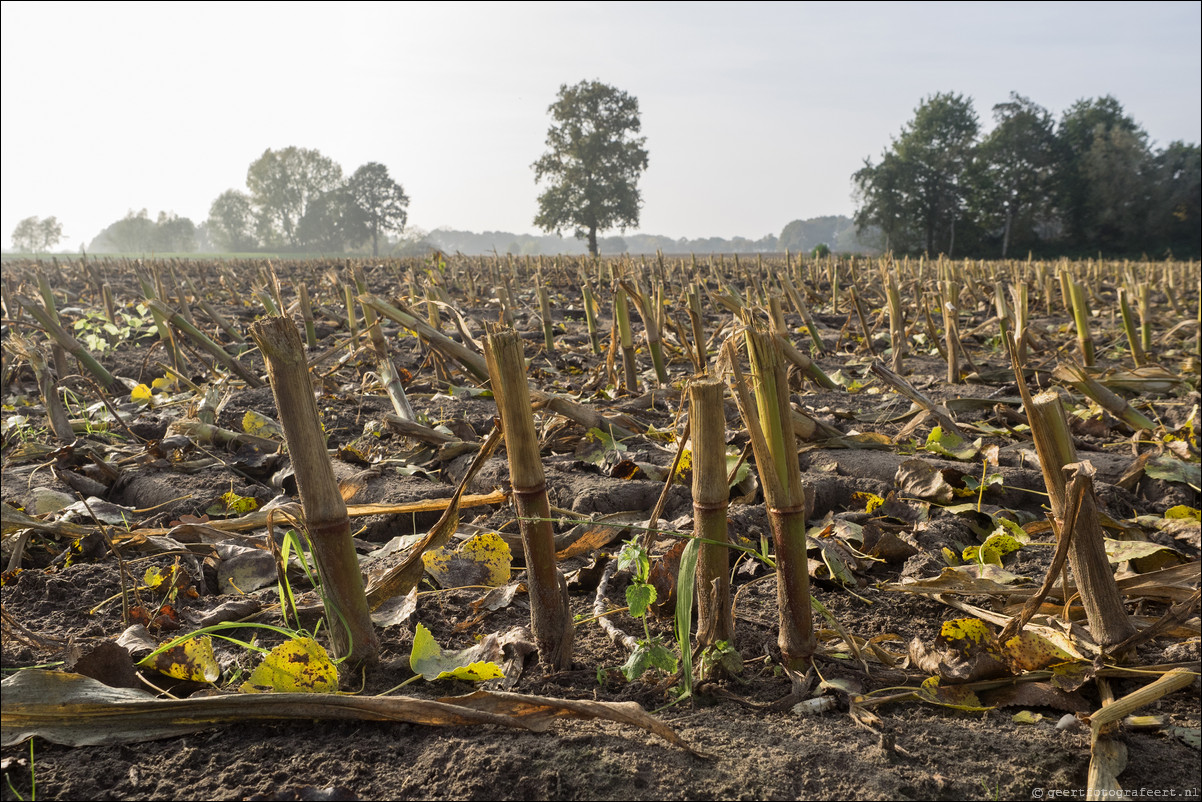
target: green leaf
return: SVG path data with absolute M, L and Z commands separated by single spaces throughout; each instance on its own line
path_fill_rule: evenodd
M 1184 555 L 1169 547 L 1146 541 L 1116 540 L 1104 537 L 1104 546 L 1108 561 L 1113 564 L 1133 560 L 1139 560 L 1157 555 L 1164 561 L 1171 563 L 1185 560 Z
M 634 539 L 624 545 L 618 556 L 618 569 L 623 570 L 633 566 L 635 579 L 645 582 L 649 576 L 650 568 L 649 556 L 646 550 Z
M 609 434 L 604 432 L 600 429 L 595 427 L 589 429 L 587 434 L 588 438 L 597 441 L 602 445 L 604 449 L 620 453 L 628 450 L 628 447 L 620 441 L 614 438 Z
M 982 444 L 982 440 L 978 438 L 974 443 L 968 443 L 954 432 L 943 432 L 940 426 L 936 426 L 932 430 L 924 446 L 924 450 L 962 461 L 970 460 L 975 457 Z
M 619 668 L 628 681 L 634 681 L 649 669 L 658 669 L 670 674 L 677 670 L 677 660 L 674 654 L 658 641 L 647 642 L 643 640 L 631 654 L 627 661 Z
M 693 601 L 696 571 L 700 541 L 695 537 L 690 539 L 682 553 L 678 570 L 676 607 L 675 614 L 675 631 L 677 642 L 683 660 L 682 675 L 685 694 L 692 692 L 692 665 L 691 632 Z
M 740 465 L 741 453 L 736 453 L 732 454 L 727 454 L 725 460 L 728 477 L 737 464 L 739 466 L 729 484 L 733 487 L 743 482 L 749 474 L 750 468 L 748 461 L 743 460 Z
M 1145 473 L 1151 477 L 1167 481 L 1187 484 L 1198 490 L 1202 484 L 1202 464 L 1196 463 L 1188 463 L 1168 454 L 1163 454 L 1148 462 L 1144 469 Z
M 655 600 L 657 595 L 654 586 L 638 581 L 633 581 L 626 587 L 626 598 L 631 616 L 635 618 L 642 618 Z

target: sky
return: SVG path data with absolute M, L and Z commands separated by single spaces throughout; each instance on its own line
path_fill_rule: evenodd
M 855 211 L 851 174 L 887 148 L 925 96 L 948 91 L 971 97 L 984 131 L 992 125 L 991 107 L 1017 91 L 1059 116 L 1078 99 L 1114 95 L 1157 145 L 1202 141 L 1202 3 L 1196 2 L 533 3 L 255 3 L 3 2 L 0 23 L 0 237 L 5 247 L 21 218 L 56 216 L 64 228 L 63 250 L 75 251 L 129 211 L 173 212 L 202 224 L 215 197 L 232 188 L 245 190 L 246 168 L 268 148 L 310 147 L 337 161 L 347 175 L 366 162 L 382 162 L 410 198 L 409 228 L 535 233 L 538 192 L 531 166 L 544 152 L 551 105 L 561 85 L 598 79 L 638 98 L 650 167 L 640 181 L 643 204 L 638 232 L 681 238 L 777 235 L 790 220 Z

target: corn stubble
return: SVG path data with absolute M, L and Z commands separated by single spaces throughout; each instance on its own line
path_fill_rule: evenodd
M 557 566 L 554 536 L 550 519 L 550 509 L 533 416 L 520 337 L 510 329 L 491 333 L 486 340 L 485 353 L 504 432 L 515 506 L 519 518 L 526 561 L 531 611 L 531 629 L 543 664 L 555 670 L 566 670 L 571 664 L 574 627 L 568 605 L 566 584 Z
M 291 319 L 286 317 L 269 317 L 252 324 L 251 334 L 267 361 L 268 373 L 291 457 L 304 512 L 306 530 L 321 582 L 321 591 L 335 657 L 344 658 L 350 666 L 376 663 L 380 645 L 369 614 L 362 576 L 352 540 L 346 504 L 339 491 L 328 456 L 300 334 Z

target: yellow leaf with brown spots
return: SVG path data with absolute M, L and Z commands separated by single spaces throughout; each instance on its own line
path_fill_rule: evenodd
M 204 683 L 214 683 L 220 676 L 220 668 L 212 648 L 211 639 L 207 636 L 189 639 L 162 652 L 153 653 L 138 663 L 139 666 L 150 668 L 173 678 Z
M 285 693 L 336 693 L 338 686 L 337 668 L 330 659 L 325 649 L 312 638 L 303 637 L 291 639 L 274 648 L 263 660 L 239 690 L 244 693 L 280 692 Z

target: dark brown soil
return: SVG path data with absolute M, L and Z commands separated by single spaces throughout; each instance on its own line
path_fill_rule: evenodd
M 73 748 L 44 740 L 5 747 L 2 799 L 41 799 L 1037 799 L 1085 792 L 1091 744 L 1088 726 L 1056 728 L 1065 710 L 1028 703 L 971 713 L 911 700 L 880 704 L 855 720 L 845 692 L 830 691 L 829 710 L 795 713 L 792 683 L 779 666 L 775 576 L 753 560 L 741 560 L 735 574 L 736 643 L 746 665 L 737 678 L 696 685 L 693 697 L 673 705 L 678 681 L 654 671 L 628 683 L 617 669 L 629 656 L 593 622 L 578 624 L 571 671 L 549 673 L 531 656 L 511 690 L 546 697 L 639 703 L 667 723 L 704 758 L 631 726 L 602 721 L 560 720 L 549 732 L 346 721 L 243 723 L 160 740 Z M 820 437 L 799 444 L 801 465 L 813 502 L 810 523 L 845 520 L 903 545 L 855 565 L 855 587 L 838 584 L 812 550 L 813 595 L 845 629 L 897 656 L 896 665 L 854 660 L 823 618 L 814 679 L 846 681 L 856 695 L 917 686 L 929 676 L 906 657 L 912 639 L 934 648 L 943 623 L 967 614 L 929 596 L 888 589 L 884 585 L 940 575 L 946 555 L 980 543 L 980 517 L 902 497 L 903 462 L 920 458 L 957 486 L 982 473 L 982 459 L 961 462 L 920 449 L 932 427 L 928 421 L 895 445 L 875 450 L 840 448 Z M 134 510 L 132 532 L 205 515 L 227 491 L 264 502 L 296 490 L 283 455 L 192 443 L 180 454 L 157 445 L 200 398 L 191 393 L 137 412 L 129 431 L 83 433 L 73 448 L 55 451 L 32 370 L 5 354 L 5 416 L 29 416 L 5 434 L 1 499 L 32 514 L 44 489 L 100 498 Z M 102 537 L 65 538 L 34 532 L 2 586 L 4 675 L 30 666 L 64 667 L 125 630 L 118 563 Z M 355 489 L 351 504 L 447 498 L 466 470 L 472 453 L 445 456 L 390 431 L 382 420 L 391 410 L 367 351 L 335 369 L 337 357 L 322 363 L 319 402 L 337 477 Z M 948 385 L 940 356 L 914 339 L 906 378 L 966 426 L 986 422 L 1001 434 L 971 433 L 998 450 L 991 470 L 1004 477 L 978 500 L 1026 525 L 1045 519 L 1042 477 L 1029 438 L 1015 429 L 1014 378 L 990 334 L 964 335 L 978 371 L 974 384 Z M 545 353 L 534 291 L 514 289 L 533 387 L 575 396 L 608 415 L 626 414 L 642 427 L 679 431 L 680 388 L 692 368 L 671 334 L 667 350 L 673 386 L 627 395 L 609 386 L 605 357 L 591 354 L 577 294 L 563 274 L 551 271 L 557 351 Z M 548 488 L 561 543 L 584 518 L 623 511 L 649 516 L 664 487 L 652 474 L 671 465 L 676 445 L 643 435 L 622 444 L 624 452 L 599 460 L 584 428 L 556 415 L 539 413 Z M 1180 481 L 1128 474 L 1136 455 L 1151 450 L 1108 414 L 1073 416 L 1079 457 L 1094 463 L 1099 507 L 1138 538 L 1172 547 L 1176 563 L 1199 561 L 1198 523 L 1159 528 L 1151 522 L 1176 505 L 1200 507 L 1198 489 Z M 835 354 L 816 362 L 865 386 L 856 392 L 822 390 L 794 375 L 796 399 L 810 417 L 847 435 L 877 433 L 894 439 L 910 421 L 908 403 L 873 376 L 856 319 L 813 301 L 821 335 Z M 530 625 L 524 591 L 499 610 L 481 612 L 473 605 L 486 591 L 424 586 L 415 612 L 404 624 L 380 627 L 380 664 L 343 680 L 344 690 L 384 693 L 414 676 L 408 661 L 417 622 L 428 627 L 442 648 L 467 648 L 482 636 Z M 1198 797 L 1199 681 L 1192 685 L 1138 712 L 1164 716 L 1157 726 L 1121 730 L 1130 757 L 1120 783 L 1132 794 Z M 387 325 L 397 364 L 412 374 L 406 390 L 417 412 L 471 443 L 487 435 L 497 410 L 491 399 L 460 393 L 474 382 L 415 338 Z M 1139 395 L 1141 408 L 1178 436 L 1191 437 L 1199 402 L 1195 333 L 1162 340 L 1158 357 L 1185 378 L 1169 389 Z M 1169 635 L 1141 644 L 1126 666 L 1181 664 L 1199 670 L 1197 607 Z M 182 557 L 197 594 L 177 600 L 184 628 L 157 634 L 163 643 L 232 596 L 218 593 L 218 558 Z M 627 532 L 603 549 L 563 560 L 574 615 L 591 618 L 600 565 L 635 533 Z M 114 374 L 149 384 L 168 357 L 144 330 L 101 356 Z M 439 512 L 359 517 L 352 522 L 361 555 L 398 536 L 425 533 Z M 755 547 L 771 533 L 761 493 L 750 483 L 733 489 L 729 531 L 738 542 Z M 246 412 L 277 416 L 272 391 L 234 382 L 217 424 L 239 432 Z M 1031 326 L 1044 337 L 1031 387 L 1049 385 L 1057 348 L 1074 348 L 1065 318 L 1034 318 Z M 68 269 L 54 285 L 68 321 L 100 307 L 94 289 Z M 241 647 L 217 641 L 223 688 L 236 689 L 257 659 Z M 474 337 L 499 314 L 496 300 L 467 297 L 456 284 L 450 290 Z M 513 509 L 508 504 L 462 510 L 461 522 L 517 535 Z M 689 485 L 671 486 L 660 522 L 666 530 L 692 530 Z M 1005 568 L 1038 584 L 1047 570 L 1051 550 L 1028 546 L 1006 558 Z M 276 265 L 285 286 L 308 280 L 312 296 L 331 294 L 321 276 L 334 265 Z M 123 554 L 135 580 L 150 566 L 169 567 L 178 557 L 133 544 Z M 510 488 L 501 451 L 467 487 L 470 494 Z M 319 314 L 320 353 L 347 336 L 336 322 L 343 306 L 330 300 Z M 431 699 L 471 692 L 466 681 L 410 683 L 400 692 Z M 263 602 L 257 621 L 282 625 L 274 583 L 249 594 Z M 135 298 L 128 271 L 109 262 L 103 269 L 118 298 Z M 409 267 L 370 269 L 369 280 L 383 294 Z M 891 514 L 867 513 L 861 492 L 896 496 Z M 947 595 L 944 599 L 1010 613 L 1000 597 Z M 960 330 L 968 332 L 993 312 L 986 301 L 965 308 Z M 1128 603 L 1128 612 L 1154 621 L 1168 605 L 1147 599 Z M 733 404 L 728 411 L 728 443 L 742 449 L 748 439 Z M 250 324 L 251 309 L 234 307 L 223 290 L 216 300 L 239 328 Z M 1095 682 L 1087 682 L 1077 696 L 1082 714 L 1102 707 Z M 1116 697 L 1138 689 L 1155 677 L 1124 677 L 1111 682 Z M 230 634 L 271 647 L 283 639 L 242 628 Z M 610 619 L 625 632 L 641 638 L 642 623 L 618 612 Z M 187 376 L 203 390 L 213 375 L 195 358 Z M 652 617 L 650 630 L 672 644 L 670 617 Z M 621 574 L 609 588 L 609 607 L 625 607 Z M 642 466 L 633 474 L 609 475 L 619 456 Z M 798 346 L 806 344 L 799 316 L 785 316 Z M 640 352 L 643 388 L 655 387 L 648 356 Z M 3 559 L 7 567 L 17 536 L 6 523 Z M 711 335 L 730 320 L 712 311 L 704 322 Z M 97 401 L 93 385 L 76 382 L 78 398 Z M 213 265 L 195 269 L 218 292 Z M 488 272 L 465 260 L 478 288 Z M 12 291 L 26 274 L 5 265 Z M 1035 724 L 1015 721 L 1020 710 L 1043 715 Z M 7 310 L 3 329 L 7 348 L 15 310 Z M 888 346 L 887 320 L 876 337 L 878 351 Z M 251 370 L 264 371 L 257 352 L 244 358 Z M 661 536 L 653 552 L 661 555 L 674 541 Z M 993 399 L 973 410 L 962 398 Z M 1160 332 L 1174 328 L 1167 315 L 1156 322 Z M 1126 354 L 1108 349 L 1111 366 Z M 522 578 L 519 548 L 513 578 Z

